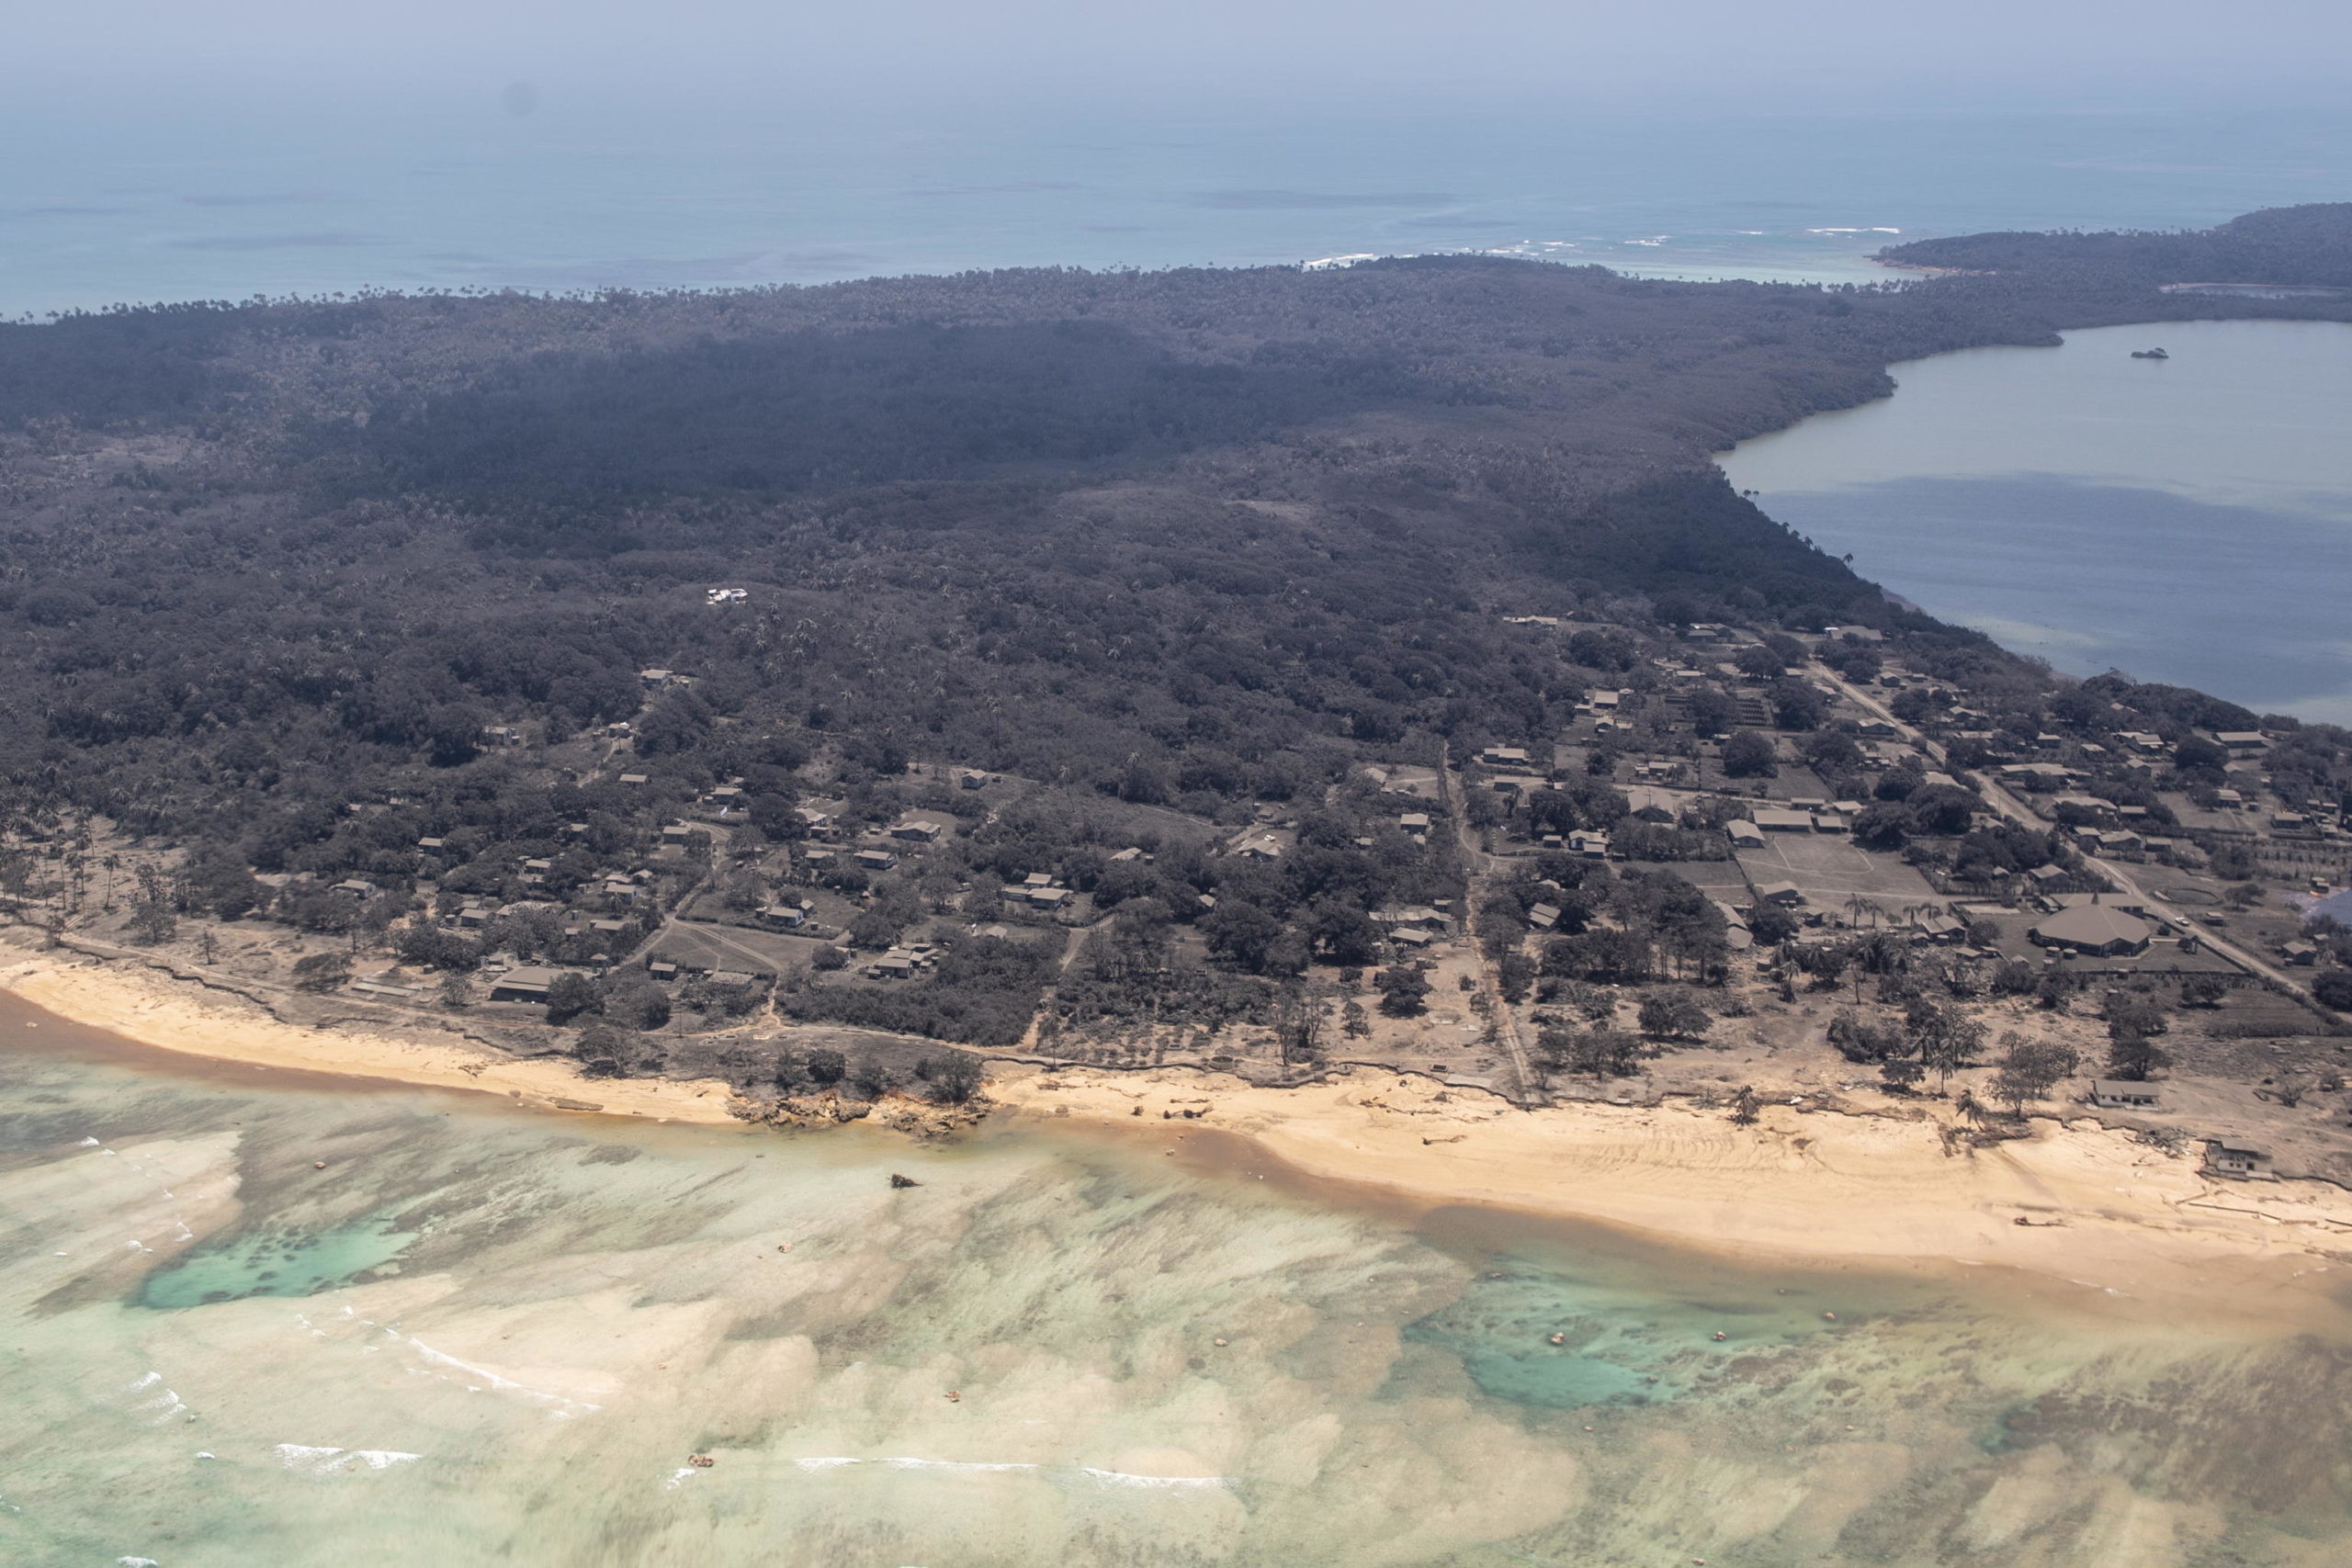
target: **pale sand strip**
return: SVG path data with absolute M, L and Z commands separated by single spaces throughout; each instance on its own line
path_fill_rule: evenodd
M 40 954 L 0 966 L 0 987 L 57 1017 L 174 1053 L 221 1061 L 486 1093 L 537 1109 L 576 1110 L 593 1107 L 609 1115 L 741 1126 L 728 1112 L 729 1087 L 716 1080 L 587 1079 L 565 1061 L 516 1059 L 460 1041 L 346 1028 L 304 1028 L 282 1021 L 240 996 L 140 967 L 62 954 Z M 23 1021 L 0 1014 L 0 1037 L 17 1032 Z
M 2294 1285 L 2335 1284 L 2337 1266 L 2352 1266 L 2352 1192 L 2319 1181 L 2227 1182 L 2203 1177 L 2194 1157 L 2174 1157 L 2091 1122 L 2035 1121 L 2032 1139 L 1950 1155 L 1934 1119 L 1766 1110 L 1758 1126 L 1736 1127 L 1720 1111 L 1578 1104 L 1524 1113 L 1479 1090 L 1446 1089 L 1426 1078 L 1366 1070 L 1300 1089 L 1269 1089 L 1185 1069 L 1050 1072 L 999 1062 L 989 1094 L 1009 1110 L 1173 1143 L 1198 1127 L 1243 1136 L 1305 1176 L 1380 1190 L 1408 1205 L 1487 1204 L 1619 1225 L 1666 1240 L 1740 1254 L 1859 1262 L 1955 1260 L 2011 1267 L 2148 1302 L 2190 1294 L 2274 1324 Z M 364 1030 L 297 1028 L 239 997 L 125 964 L 40 953 L 0 968 L 0 987 L 59 1017 L 164 1050 L 213 1060 L 487 1093 L 537 1110 L 592 1103 L 609 1115 L 734 1125 L 724 1083 L 583 1079 L 565 1063 L 510 1059 L 479 1046 Z M 1162 1120 L 1170 1108 L 1206 1111 L 1201 1121 Z M 0 1034 L 22 1025 L 0 1014 Z
M 2352 1269 L 2352 1192 L 2322 1181 L 2235 1182 L 2205 1178 L 2196 1154 L 2175 1157 L 2093 1122 L 2035 1121 L 2032 1138 L 1950 1155 L 1934 1119 L 1767 1109 L 1756 1127 L 1736 1127 L 1724 1112 L 1578 1103 L 1531 1113 L 1508 1109 L 1488 1094 L 1366 1069 L 1322 1085 L 1276 1091 L 1179 1070 L 1136 1074 L 1074 1069 L 1006 1077 L 991 1096 L 1019 1110 L 1176 1138 L 1199 1126 L 1241 1135 L 1309 1178 L 1383 1189 L 1409 1204 L 1477 1203 L 1610 1224 L 1675 1242 L 1738 1254 L 1844 1260 L 1954 1260 L 2012 1267 L 2128 1296 L 2213 1298 L 2275 1324 L 2281 1286 L 2338 1284 Z M 1207 1110 L 1198 1122 L 1161 1120 L 1170 1107 Z

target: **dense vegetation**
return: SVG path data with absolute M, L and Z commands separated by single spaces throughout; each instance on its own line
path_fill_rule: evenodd
M 1104 865 L 1113 843 L 1075 808 L 965 843 L 963 871 L 1011 878 L 1049 865 L 1128 917 L 1061 978 L 1060 1017 L 1126 1017 L 1182 927 L 1225 974 L 1278 975 L 1362 949 L 1368 908 L 1436 893 L 1371 807 L 1335 797 L 1351 764 L 1543 741 L 1593 684 L 1623 681 L 1645 651 L 1621 633 L 1538 646 L 1500 617 L 1586 609 L 1618 623 L 1877 626 L 1913 664 L 1965 685 L 2015 728 L 2056 722 L 2051 681 L 1978 637 L 1907 612 L 1731 492 L 1706 457 L 1733 440 L 1884 393 L 1886 363 L 1978 343 L 2045 341 L 2058 327 L 2189 314 L 2352 313 L 2331 301 L 2184 300 L 2151 287 L 2171 274 L 2245 270 L 2164 259 L 2191 239 L 2305 256 L 2309 276 L 2344 265 L 2343 209 L 2252 216 L 2212 235 L 1937 242 L 1950 256 L 2067 255 L 2069 265 L 1880 288 L 1667 283 L 1496 258 L 1427 258 L 1328 271 L 1013 272 L 718 294 L 427 297 L 120 310 L 0 330 L 0 784 L 6 834 L 0 885 L 22 890 L 93 816 L 179 854 L 179 912 L 275 915 L 317 931 L 386 926 L 429 869 L 442 903 L 569 896 L 730 780 L 746 792 L 736 844 L 797 837 L 794 807 L 817 786 L 880 821 L 913 760 L 1016 773 L 1063 793 L 1232 826 L 1264 806 L 1334 816 L 1280 874 L 1165 849 L 1151 872 Z M 1017 1037 L 1046 972 L 1023 944 L 976 939 L 887 1001 L 815 988 L 792 1004 L 806 1017 L 995 1041 Z M 1614 893 L 1615 935 L 1563 932 L 1548 977 L 1703 976 L 1719 955 L 1713 916 L 1672 887 Z M 591 938 L 524 916 L 424 960 L 458 971 L 487 946 L 567 962 L 657 927 L 654 906 Z M 592 741 L 627 721 L 645 784 L 623 786 Z M 1207 976 L 1192 984 L 1204 1013 L 1244 1013 L 1261 1002 Z M 2200 696 L 2141 687 L 2132 705 L 2210 723 Z M 1665 861 L 1705 852 L 1679 829 L 1628 828 Z M 356 875 L 390 896 L 359 905 L 323 890 Z M 876 908 L 910 913 L 931 896 L 892 883 Z M 647 692 L 646 667 L 690 673 L 692 686 Z M 1566 795 L 1539 803 L 1570 827 L 1584 810 Z
M 2058 274 L 2158 285 L 2202 282 L 2352 288 L 2352 202 L 2260 210 L 2203 231 L 2100 232 L 1999 232 L 1926 240 L 1886 248 L 1880 256 L 1895 265 L 1986 272 Z

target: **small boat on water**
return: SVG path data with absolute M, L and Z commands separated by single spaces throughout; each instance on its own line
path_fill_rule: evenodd
M 2168 353 L 2160 346 L 2147 350 L 2132 351 L 2130 356 L 2135 359 L 2149 360 L 2165 360 L 2169 358 Z

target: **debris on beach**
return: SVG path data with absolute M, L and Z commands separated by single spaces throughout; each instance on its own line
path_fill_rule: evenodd
M 922 1184 L 916 1179 L 899 1173 L 892 1172 L 889 1177 L 889 1185 L 894 1189 L 910 1189 L 918 1187 Z
M 690 1456 L 688 1463 L 695 1468 L 705 1469 L 713 1467 L 716 1461 L 711 1456 L 697 1453 Z

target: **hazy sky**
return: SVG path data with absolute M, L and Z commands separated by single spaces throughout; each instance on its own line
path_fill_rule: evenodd
M 1329 89 L 1374 82 L 1623 95 L 1665 90 L 1753 99 L 1928 94 L 1953 103 L 2024 94 L 2052 103 L 2138 102 L 2176 91 L 2206 102 L 2327 101 L 2352 71 L 2352 0 L 1975 0 L 1941 7 L 1874 0 L 74 0 L 12 8 L 0 78 L 81 92 L 170 83 L 196 90 L 246 82 L 469 86 L 527 80 L 540 90 L 768 85 L 778 91 L 1096 91 L 1134 83 L 1209 92 Z

